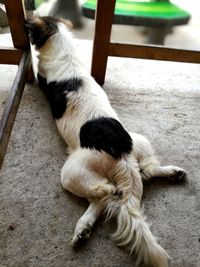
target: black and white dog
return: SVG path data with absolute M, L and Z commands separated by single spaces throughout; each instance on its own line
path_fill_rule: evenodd
M 39 53 L 38 75 L 39 85 L 46 95 L 48 100 L 59 131 L 68 145 L 69 151 L 69 156 L 61 171 L 61 182 L 63 187 L 75 195 L 88 199 L 90 204 L 83 216 L 78 220 L 72 240 L 73 247 L 80 239 L 89 238 L 92 227 L 99 216 L 104 211 L 107 215 L 107 219 L 115 215 L 117 219 L 117 230 L 112 236 L 119 246 L 126 246 L 137 254 L 137 264 L 144 263 L 148 266 L 159 267 L 166 267 L 168 256 L 166 252 L 157 242 L 152 234 L 140 208 L 140 204 L 143 191 L 143 179 L 149 179 L 155 176 L 181 179 L 185 176 L 185 171 L 175 166 L 160 166 L 149 141 L 141 135 L 127 132 L 121 124 L 117 115 L 111 106 L 105 93 L 85 69 L 76 53 L 71 33 L 69 29 L 70 25 L 67 21 L 50 17 L 34 17 L 27 21 L 31 41 Z

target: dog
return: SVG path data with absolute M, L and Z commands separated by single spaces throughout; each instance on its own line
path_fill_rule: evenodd
M 31 42 L 39 53 L 38 74 L 38 84 L 48 99 L 52 113 L 60 133 L 68 145 L 69 155 L 61 171 L 61 183 L 63 188 L 79 197 L 86 198 L 89 202 L 89 207 L 77 222 L 71 244 L 75 247 L 81 240 L 89 238 L 93 225 L 104 210 L 107 219 L 116 216 L 117 224 L 117 230 L 112 236 L 117 245 L 127 247 L 131 253 L 135 252 L 137 256 L 137 267 L 143 262 L 146 266 L 161 267 L 166 267 L 169 257 L 167 253 L 157 242 L 151 231 L 140 207 L 143 190 L 143 181 L 156 177 L 166 177 L 181 180 L 186 175 L 184 170 L 175 166 L 161 166 L 155 155 L 151 144 L 144 136 L 134 133 L 128 133 L 122 125 L 116 113 L 111 106 L 106 94 L 85 69 L 76 52 L 69 22 L 64 20 L 51 17 L 31 17 L 26 23 L 29 33 Z

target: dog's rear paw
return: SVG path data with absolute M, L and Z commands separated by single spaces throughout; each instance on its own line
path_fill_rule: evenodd
M 79 230 L 75 230 L 75 232 L 71 242 L 73 248 L 76 248 L 80 246 L 90 237 L 91 233 L 92 226 L 88 224 L 85 226 L 86 227 Z
M 186 176 L 186 172 L 183 170 L 177 170 L 175 175 L 178 180 L 183 180 Z
M 175 167 L 173 173 L 169 178 L 174 181 L 181 181 L 185 180 L 186 176 L 186 172 L 182 169 L 178 167 Z
M 105 183 L 107 184 L 102 184 L 95 186 L 92 187 L 91 190 L 94 198 L 97 198 L 102 199 L 103 197 L 115 194 L 117 189 L 114 185 L 110 183 Z

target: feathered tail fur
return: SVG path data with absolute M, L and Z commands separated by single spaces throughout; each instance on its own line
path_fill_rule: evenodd
M 141 263 L 143 263 L 148 267 L 167 267 L 167 260 L 169 257 L 166 251 L 157 243 L 156 239 L 151 232 L 148 224 L 145 219 L 141 210 L 140 209 L 140 198 L 133 196 L 133 186 L 137 187 L 138 182 L 134 185 L 134 181 L 132 176 L 133 183 L 130 182 L 130 177 L 131 173 L 128 171 L 129 177 L 125 178 L 125 174 L 127 174 L 126 169 L 130 170 L 130 165 L 126 162 L 128 164 L 123 165 L 123 172 L 118 172 L 118 176 L 121 173 L 121 180 L 118 179 L 116 183 L 119 192 L 123 192 L 121 196 L 111 196 L 105 200 L 107 204 L 105 211 L 108 219 L 115 215 L 116 215 L 117 219 L 117 228 L 115 233 L 111 236 L 115 242 L 119 246 L 125 246 L 129 248 L 130 253 L 135 252 L 137 255 L 137 259 L 136 266 L 140 266 Z M 125 190 L 122 189 L 124 185 Z

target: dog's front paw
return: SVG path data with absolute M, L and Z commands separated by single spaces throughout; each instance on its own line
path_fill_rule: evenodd
M 84 242 L 85 241 L 90 238 L 92 226 L 88 224 L 84 227 L 79 229 L 76 229 L 73 237 L 71 243 L 73 248 L 76 248 L 82 245 Z

